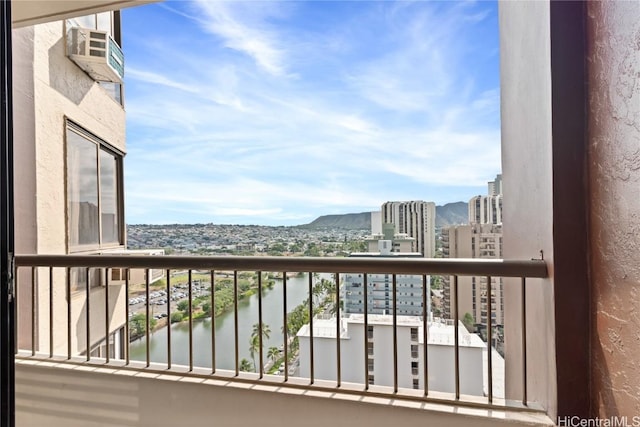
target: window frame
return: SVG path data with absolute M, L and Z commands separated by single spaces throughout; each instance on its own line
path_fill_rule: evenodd
M 125 153 L 68 118 L 65 118 L 64 149 L 64 179 L 65 187 L 64 191 L 65 209 L 65 242 L 67 254 L 98 252 L 107 249 L 121 248 L 125 246 L 124 203 L 124 185 L 123 162 Z M 95 145 L 96 153 L 98 204 L 98 244 L 90 244 L 72 245 L 70 240 L 71 232 L 69 201 L 69 164 L 68 160 L 69 144 L 69 132 L 72 132 Z M 118 237 L 117 242 L 103 242 L 102 198 L 101 183 L 100 156 L 101 150 L 114 157 L 116 169 L 116 196 L 117 233 Z

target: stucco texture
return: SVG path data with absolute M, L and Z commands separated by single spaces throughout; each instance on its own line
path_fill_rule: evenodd
M 640 416 L 640 2 L 588 2 L 587 11 L 589 94 L 589 160 L 591 259 L 592 289 L 592 408 L 595 417 Z

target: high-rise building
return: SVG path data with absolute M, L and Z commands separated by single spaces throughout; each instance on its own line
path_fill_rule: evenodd
M 495 180 L 493 181 L 489 181 L 488 184 L 488 193 L 486 193 L 490 196 L 501 195 L 503 194 L 502 187 L 502 174 L 497 174 Z
M 475 196 L 470 199 L 468 204 L 469 220 L 469 224 L 491 224 L 498 225 L 502 224 L 502 202 L 503 196 L 499 194 L 497 195 Z
M 367 240 L 369 252 L 350 253 L 350 257 L 395 258 L 421 258 L 422 254 L 410 251 L 414 240 L 405 234 L 395 234 L 393 224 L 383 224 L 384 233 L 380 235 L 373 235 Z M 430 281 L 430 276 L 426 276 L 423 284 L 423 277 L 419 275 L 396 275 L 396 313 L 402 315 L 423 316 L 423 289 L 429 289 Z M 393 314 L 394 310 L 393 299 L 393 276 L 388 274 L 366 274 L 366 292 L 367 312 L 371 314 Z M 344 309 L 345 313 L 364 313 L 365 302 L 365 282 L 363 274 L 346 274 L 344 278 L 343 293 Z M 427 308 L 431 307 L 428 300 Z
M 502 258 L 502 229 L 501 225 L 483 224 L 473 224 L 469 225 L 452 226 L 442 230 L 442 239 L 443 257 L 448 258 L 476 258 L 497 259 Z M 488 313 L 488 299 L 490 294 L 492 325 L 502 325 L 504 320 L 503 289 L 503 283 L 501 278 L 491 278 L 490 290 L 488 289 L 486 277 L 458 276 L 458 319 L 462 320 L 467 313 L 471 314 L 475 324 L 486 324 Z M 443 317 L 452 318 L 454 314 L 455 297 L 450 286 L 454 280 L 452 276 L 443 276 L 444 286 Z
M 423 201 L 410 201 L 402 202 L 394 201 L 384 203 L 381 208 L 381 218 L 382 224 L 394 224 L 397 232 L 406 234 L 415 239 L 415 243 L 413 251 L 421 253 L 425 257 L 430 258 L 434 256 L 435 252 L 435 213 L 436 215 L 435 203 Z

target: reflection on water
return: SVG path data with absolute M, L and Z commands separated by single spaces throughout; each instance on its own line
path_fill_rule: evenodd
M 263 355 L 266 361 L 266 354 L 269 347 L 280 347 L 283 343 L 282 327 L 283 323 L 283 292 L 281 280 L 276 280 L 273 289 L 263 292 L 262 303 L 263 321 L 271 330 L 269 340 L 263 337 L 264 347 Z M 216 367 L 220 369 L 235 369 L 234 330 L 234 318 L 233 309 L 215 318 Z M 254 294 L 238 303 L 238 331 L 239 353 L 238 360 L 245 358 L 251 361 L 249 343 L 254 324 L 258 323 L 258 295 Z M 211 353 L 212 323 L 211 318 L 193 321 L 193 334 L 194 366 L 211 368 Z M 189 333 L 189 322 L 182 322 L 171 326 L 172 364 L 188 365 Z M 287 279 L 287 311 L 289 312 L 308 297 L 308 276 L 304 275 Z M 150 335 L 150 362 L 167 363 L 167 328 L 163 328 Z M 130 344 L 130 356 L 132 360 L 146 360 L 146 337 Z M 289 331 L 290 336 L 296 332 Z

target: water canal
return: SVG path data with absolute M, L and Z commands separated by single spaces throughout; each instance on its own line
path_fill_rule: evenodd
M 263 322 L 271 329 L 270 339 L 264 339 L 264 360 L 270 347 L 280 348 L 283 343 L 283 281 L 277 279 L 273 288 L 262 293 Z M 233 309 L 215 318 L 216 369 L 235 369 L 234 330 L 234 318 Z M 254 324 L 258 323 L 258 294 L 254 294 L 238 303 L 238 326 L 239 360 L 243 358 L 252 361 L 249 350 L 250 339 Z M 211 353 L 212 323 L 211 318 L 193 321 L 193 348 L 194 366 L 210 368 L 212 363 Z M 189 365 L 189 325 L 187 321 L 171 325 L 171 358 L 173 364 Z M 287 312 L 291 311 L 308 297 L 308 274 L 287 278 Z M 167 328 L 165 327 L 150 335 L 150 362 L 167 363 Z M 130 343 L 130 359 L 144 361 L 146 357 L 146 337 Z M 296 332 L 289 331 L 290 336 Z

